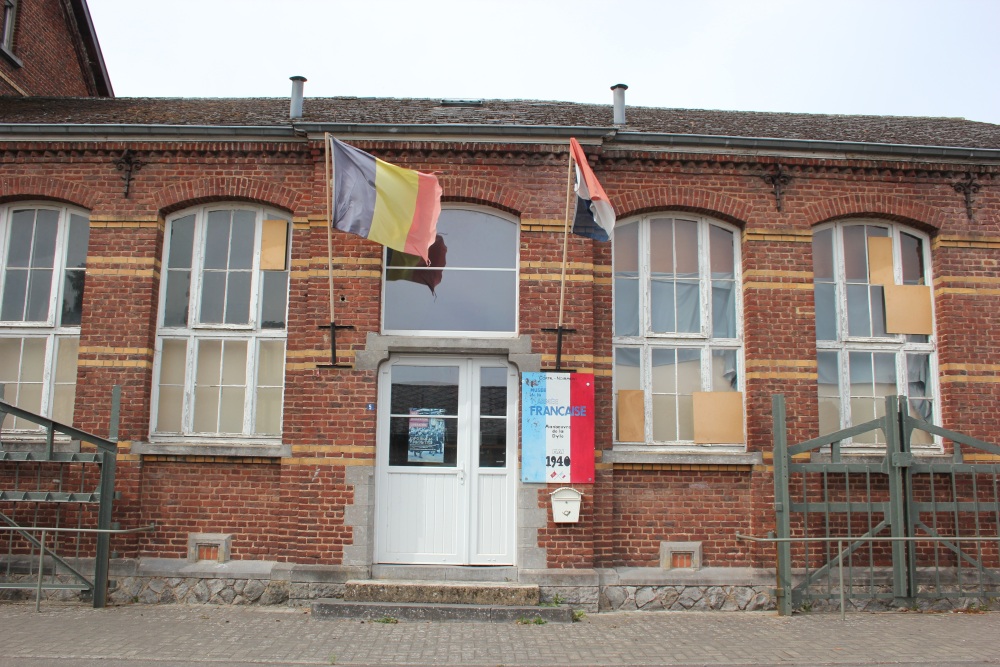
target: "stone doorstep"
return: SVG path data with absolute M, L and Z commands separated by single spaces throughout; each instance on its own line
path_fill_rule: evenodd
M 565 606 L 551 607 L 522 605 L 518 606 L 505 606 L 466 604 L 364 602 L 332 599 L 318 599 L 311 606 L 313 618 L 346 618 L 372 621 L 393 622 L 397 620 L 416 621 L 473 621 L 499 623 L 506 622 L 541 623 L 549 622 L 568 623 L 573 622 L 573 610 Z
M 540 602 L 540 591 L 537 585 L 491 582 L 471 582 L 380 580 L 352 580 L 345 583 L 344 600 L 352 602 L 436 604 L 504 606 L 535 606 Z

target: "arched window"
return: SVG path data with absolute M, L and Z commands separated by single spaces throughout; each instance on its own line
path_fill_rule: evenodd
M 742 360 L 742 321 L 739 236 L 737 229 L 706 217 L 672 213 L 657 213 L 617 224 L 614 239 L 614 378 L 616 401 L 616 441 L 621 444 L 688 445 L 743 445 Z M 714 431 L 700 413 L 706 410 L 715 414 L 716 427 L 724 421 L 729 428 Z
M 178 436 L 213 436 L 244 440 L 248 438 L 277 439 L 281 434 L 290 234 L 288 216 L 273 210 L 243 205 L 212 205 L 174 215 L 167 221 L 165 250 L 162 273 L 155 371 L 155 386 L 152 433 L 155 440 L 165 443 Z
M 61 423 L 72 424 L 89 227 L 89 218 L 85 212 L 63 206 L 19 203 L 0 207 L 0 385 L 4 385 L 4 400 L 28 411 L 48 416 Z M 7 416 L 3 421 L 3 430 L 40 430 L 35 424 Z
M 933 327 L 930 266 L 927 236 L 901 225 L 875 220 L 849 220 L 815 229 L 813 239 L 820 434 L 825 434 L 884 415 L 884 396 L 898 394 L 908 396 L 911 415 L 933 422 L 937 419 L 936 359 Z M 881 445 L 883 436 L 879 430 L 853 439 L 858 445 Z M 932 444 L 931 435 L 914 430 L 914 444 Z
M 426 266 L 420 258 L 387 249 L 384 263 L 383 334 L 432 335 L 511 336 L 517 332 L 518 225 L 515 220 L 484 208 L 449 208 L 442 210 L 437 227 L 437 238 L 429 253 L 430 266 Z

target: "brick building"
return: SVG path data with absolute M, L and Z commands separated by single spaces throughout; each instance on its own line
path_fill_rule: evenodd
M 701 606 L 755 608 L 771 605 L 774 549 L 736 539 L 774 530 L 771 400 L 779 392 L 787 399 L 790 441 L 802 441 L 875 418 L 886 395 L 906 394 L 910 412 L 943 427 L 995 442 L 1000 418 L 1000 367 L 992 362 L 1000 316 L 1000 126 L 957 119 L 837 116 L 634 108 L 538 101 L 305 98 L 301 118 L 281 99 L 92 99 L 90 87 L 67 97 L 0 98 L 0 376 L 9 402 L 100 435 L 109 433 L 111 387 L 123 387 L 115 519 L 125 528 L 156 523 L 156 531 L 113 539 L 119 598 L 187 599 L 187 589 L 148 587 L 158 579 L 242 581 L 223 601 L 281 600 L 336 593 L 346 580 L 415 575 L 434 565 L 436 576 L 534 581 L 584 607 L 636 605 L 636 588 L 694 596 L 720 586 L 726 595 Z M 555 367 L 570 136 L 581 141 L 618 214 L 613 244 L 569 236 L 562 365 L 595 375 L 595 479 L 573 487 L 584 493 L 580 523 L 553 523 L 547 485 L 520 482 L 520 375 Z M 433 277 L 395 263 L 374 243 L 336 231 L 328 250 L 324 133 L 402 166 L 438 174 L 444 191 L 440 231 L 448 259 Z M 437 414 L 446 431 L 440 458 L 419 459 L 407 442 L 413 420 Z M 8 416 L 2 435 L 4 447 L 29 447 L 32 434 Z M 930 436 L 912 443 L 920 456 L 948 455 L 950 444 Z M 862 458 L 884 446 L 873 433 L 842 446 Z M 331 363 L 329 272 L 332 265 L 337 358 Z M 706 413 L 694 403 L 728 397 Z M 11 516 L 31 511 L 17 504 L 0 505 Z M 914 321 L 892 321 L 897 312 L 918 313 Z

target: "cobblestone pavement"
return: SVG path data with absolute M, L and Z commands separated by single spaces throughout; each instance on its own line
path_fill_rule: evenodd
M 460 622 L 403 622 L 387 624 L 349 620 L 315 619 L 304 609 L 172 605 L 152 606 L 135 605 L 97 610 L 85 606 L 47 603 L 38 614 L 31 603 L 0 604 L 0 667 L 80 666 L 85 667 L 185 666 L 246 667 L 253 665 L 524 665 L 570 666 L 595 665 L 882 665 L 1000 665 L 1000 614 L 852 613 L 843 622 L 838 614 L 812 614 L 781 618 L 772 613 L 626 612 L 593 614 L 574 624 L 521 625 Z

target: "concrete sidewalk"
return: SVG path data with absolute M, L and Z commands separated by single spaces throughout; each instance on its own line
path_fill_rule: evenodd
M 155 606 L 134 605 L 97 610 L 83 606 L 46 603 L 37 614 L 32 603 L 0 603 L 0 664 L 4 667 L 80 666 L 107 667 L 210 665 L 217 667 L 260 665 L 545 665 L 557 666 L 626 665 L 1000 665 L 1000 613 L 961 614 L 901 613 L 852 613 L 842 622 L 838 614 L 811 614 L 783 617 L 763 612 L 628 612 L 593 614 L 574 624 L 521 625 L 460 622 L 401 622 L 393 624 L 312 618 L 307 609 L 169 605 Z

